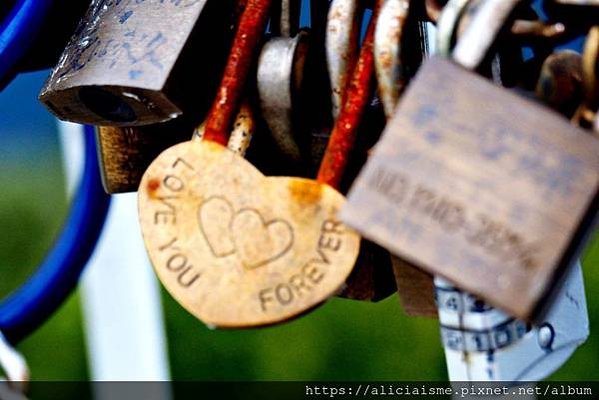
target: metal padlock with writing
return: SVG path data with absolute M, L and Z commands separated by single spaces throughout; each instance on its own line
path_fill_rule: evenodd
M 75 122 L 111 126 L 128 126 L 145 125 L 171 120 L 191 109 L 197 116 L 208 108 L 226 56 L 225 51 L 230 34 L 230 15 L 233 8 L 232 1 L 185 0 L 179 1 L 150 0 L 141 2 L 135 1 L 94 0 L 40 94 L 40 100 L 59 118 Z
M 369 162 L 351 191 L 347 205 L 342 212 L 342 219 L 369 238 L 434 274 L 441 275 L 454 284 L 521 319 L 528 319 L 535 315 L 564 272 L 578 254 L 594 222 L 598 203 L 599 173 L 599 142 L 554 112 L 498 87 L 470 72 L 481 64 L 518 1 L 486 0 L 458 42 L 453 54 L 456 63 L 437 57 L 426 61 L 410 87 Z

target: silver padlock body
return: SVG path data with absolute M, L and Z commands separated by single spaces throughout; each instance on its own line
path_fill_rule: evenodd
M 226 58 L 227 42 L 230 35 L 232 1 L 184 0 L 172 1 L 150 0 L 142 2 L 131 0 L 120 1 L 94 0 L 40 94 L 40 100 L 60 119 L 74 122 L 110 126 L 136 126 L 163 122 L 176 118 L 188 109 L 200 114 L 209 105 L 222 71 L 221 67 Z

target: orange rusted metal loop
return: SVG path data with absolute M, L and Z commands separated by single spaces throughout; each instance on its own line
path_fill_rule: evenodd
M 334 127 L 324 156 L 319 170 L 317 180 L 338 189 L 348 162 L 348 158 L 355 144 L 359 124 L 368 102 L 372 87 L 374 71 L 374 50 L 373 52 L 375 28 L 382 1 L 378 0 L 364 40 L 362 45 L 358 59 L 350 80 L 347 85 L 344 95 L 344 100 Z
M 268 18 L 272 0 L 248 0 L 241 17 L 230 54 L 225 68 L 223 77 L 217 94 L 207 118 L 204 139 L 216 142 L 222 145 L 226 145 L 229 137 L 229 132 L 233 117 L 239 106 L 248 75 L 251 70 Z

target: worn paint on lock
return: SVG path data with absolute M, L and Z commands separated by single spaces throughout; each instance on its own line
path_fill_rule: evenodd
M 227 146 L 229 150 L 242 157 L 244 157 L 251 143 L 252 138 L 254 134 L 256 125 L 254 114 L 246 98 L 242 104 L 233 124 L 233 128 L 230 135 Z M 193 139 L 191 140 L 198 141 L 203 140 L 205 131 L 205 123 L 202 123 L 194 132 Z
M 142 14 L 145 24 L 152 24 L 158 21 L 157 17 L 163 17 L 165 13 L 170 13 L 174 10 L 187 14 L 184 19 L 176 21 L 186 27 L 191 23 L 195 23 L 198 13 L 204 6 L 206 0 L 186 0 L 174 2 L 152 1 L 144 1 L 144 8 L 153 7 L 152 13 L 146 13 L 138 2 L 132 0 L 115 2 L 102 0 L 94 0 L 91 4 L 83 23 L 78 30 L 78 37 L 69 44 L 77 50 L 70 52 L 65 52 L 59 61 L 54 73 L 57 77 L 56 85 L 67 79 L 77 71 L 88 68 L 92 68 L 97 64 L 106 64 L 113 67 L 123 65 L 128 66 L 128 74 L 122 78 L 126 84 L 131 80 L 137 80 L 142 82 L 152 74 L 160 72 L 163 64 L 172 64 L 176 55 L 165 53 L 165 44 L 173 39 L 160 29 L 160 25 L 149 26 L 143 27 L 138 20 L 135 25 L 131 25 Z M 112 20 L 116 20 L 119 24 L 123 25 L 122 36 L 113 37 L 110 41 L 105 41 L 102 35 L 104 26 Z M 133 53 L 128 50 L 137 50 L 138 41 L 146 48 L 143 52 Z
M 361 231 L 364 235 L 428 271 L 445 277 L 453 283 L 520 318 L 529 318 L 578 250 L 596 213 L 599 182 L 599 143 L 555 114 L 512 93 L 507 92 L 447 61 L 433 58 L 422 67 L 416 80 L 408 90 L 395 116 L 351 191 L 347 205 L 342 212 L 342 220 Z
M 211 2 L 204 0 L 160 1 L 116 1 L 94 0 L 40 94 L 41 101 L 61 119 L 77 122 L 115 126 L 146 125 L 170 120 L 180 116 L 194 101 L 195 111 L 199 108 L 197 92 L 210 96 L 214 89 L 215 69 L 220 65 L 228 28 L 227 24 L 215 24 L 215 20 L 226 20 L 231 8 L 231 1 Z M 186 47 L 192 43 L 195 51 L 213 59 L 213 65 L 203 65 L 197 57 L 192 59 L 185 52 Z M 209 31 L 213 41 L 196 41 L 193 33 L 201 37 Z M 183 90 L 173 91 L 173 86 L 178 86 L 178 79 L 184 81 L 189 91 Z M 177 63 L 185 57 L 185 64 Z M 192 95 L 195 89 L 195 99 L 189 99 Z M 197 76 L 190 75 L 191 68 Z

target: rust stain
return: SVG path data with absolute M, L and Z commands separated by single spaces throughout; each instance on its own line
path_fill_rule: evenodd
M 291 196 L 293 200 L 300 204 L 305 205 L 310 205 L 320 203 L 322 196 L 323 185 L 315 181 L 303 180 L 292 180 L 288 187 Z
M 394 61 L 392 55 L 387 51 L 386 51 L 380 54 L 381 63 L 385 69 L 390 69 L 394 66 Z
M 148 181 L 147 186 L 147 191 L 148 195 L 151 199 L 155 199 L 157 190 L 160 188 L 161 184 L 159 179 L 153 178 Z

